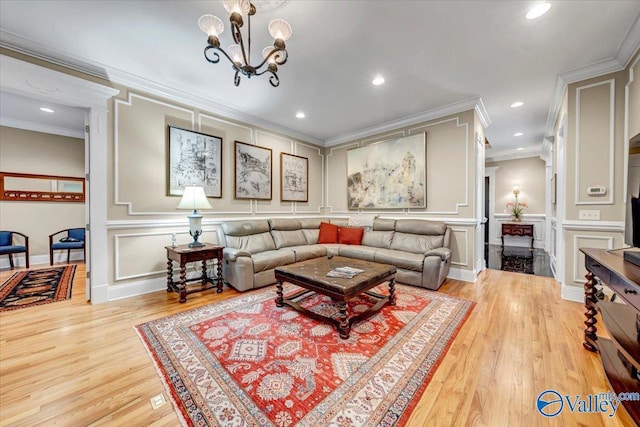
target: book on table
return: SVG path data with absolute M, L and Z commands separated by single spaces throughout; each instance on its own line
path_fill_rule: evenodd
M 327 273 L 327 277 L 342 278 L 349 278 L 349 279 L 354 277 L 358 274 L 364 271 L 364 270 L 346 266 L 344 267 L 339 267 L 334 269 Z

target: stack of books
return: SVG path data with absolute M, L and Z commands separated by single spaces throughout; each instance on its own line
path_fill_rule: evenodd
M 358 274 L 363 272 L 364 270 L 359 269 L 350 267 L 339 267 L 327 273 L 327 277 L 342 278 L 346 278 L 350 279 L 354 277 Z

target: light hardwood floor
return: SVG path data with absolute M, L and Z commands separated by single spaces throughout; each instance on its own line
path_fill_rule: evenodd
M 448 280 L 439 292 L 475 301 L 477 305 L 454 341 L 410 418 L 409 426 L 520 426 L 551 425 L 574 426 L 628 426 L 634 423 L 621 406 L 613 419 L 601 414 L 574 414 L 565 408 L 557 418 L 546 419 L 535 410 L 536 398 L 543 390 L 554 389 L 563 394 L 584 396 L 610 390 L 598 357 L 582 348 L 583 305 L 560 299 L 559 284 L 552 279 L 487 269 L 480 274 L 476 283 Z M 178 426 L 179 422 L 170 402 L 154 411 L 150 405 L 150 398 L 165 391 L 148 355 L 134 330 L 134 325 L 238 295 L 232 289 L 216 295 L 213 291 L 189 296 L 187 303 L 179 305 L 176 294 L 161 292 L 92 306 L 85 301 L 84 264 L 78 264 L 72 300 L 8 312 L 0 313 L 0 426 L 83 426 L 94 425 L 123 426 Z M 16 271 L 0 271 L 0 282 Z

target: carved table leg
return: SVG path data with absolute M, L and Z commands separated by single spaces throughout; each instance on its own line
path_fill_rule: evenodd
M 170 258 L 167 262 L 167 292 L 172 292 L 173 290 L 172 286 L 173 282 L 173 262 Z
M 186 302 L 186 294 L 187 296 L 186 287 L 186 264 L 181 264 L 180 267 L 180 283 L 179 281 L 180 297 L 179 302 L 182 303 Z
M 275 302 L 277 307 L 283 307 L 284 303 L 283 302 L 283 282 L 279 280 L 276 284 L 276 288 L 277 296 Z
M 222 259 L 218 258 L 216 262 L 217 276 L 217 293 L 222 293 L 223 291 L 222 270 Z
M 395 279 L 391 279 L 389 283 L 389 305 L 394 306 L 396 305 L 395 288 Z
M 350 325 L 348 319 L 347 301 L 341 301 L 339 306 L 340 316 L 340 323 L 338 327 L 339 336 L 343 339 L 348 339 L 350 334 Z
M 207 283 L 207 279 L 208 279 L 207 275 L 207 271 L 206 260 L 203 260 L 202 263 L 202 280 L 201 282 L 203 290 L 206 287 Z
M 583 347 L 588 350 L 594 352 L 598 352 L 597 341 L 597 329 L 596 325 L 597 321 L 596 316 L 597 312 L 596 305 L 597 300 L 596 293 L 595 282 L 593 273 L 589 272 L 586 274 L 587 281 L 584 286 L 585 292 L 585 307 L 587 310 L 584 314 L 587 319 L 584 322 L 585 326 Z

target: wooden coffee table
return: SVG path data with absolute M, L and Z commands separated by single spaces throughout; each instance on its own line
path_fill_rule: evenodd
M 396 270 L 395 266 L 335 256 L 331 258 L 326 257 L 318 258 L 276 268 L 275 275 L 277 282 L 277 289 L 276 306 L 281 307 L 285 304 L 306 315 L 317 320 L 330 323 L 336 326 L 341 339 L 349 338 L 351 327 L 355 322 L 365 319 L 382 308 L 387 303 L 391 306 L 395 305 L 395 278 Z M 336 319 L 313 312 L 301 306 L 296 300 L 304 299 L 314 293 L 325 295 L 339 302 L 340 318 Z M 347 301 L 361 294 L 361 292 L 377 300 L 376 304 L 369 309 L 352 317 L 348 313 Z M 365 270 L 351 279 L 327 277 L 328 272 L 339 267 L 351 267 Z M 283 282 L 289 282 L 305 289 L 285 298 L 283 294 Z M 381 295 L 369 290 L 389 280 L 389 296 Z

